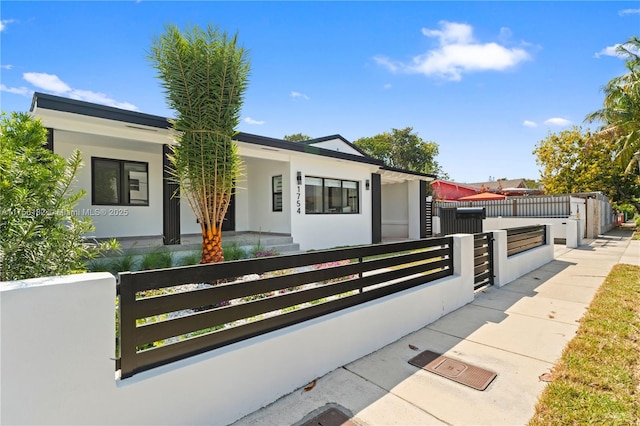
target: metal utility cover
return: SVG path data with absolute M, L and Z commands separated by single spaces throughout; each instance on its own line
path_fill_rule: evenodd
M 431 351 L 424 351 L 408 361 L 410 364 L 449 379 L 456 382 L 481 391 L 484 391 L 497 375 L 497 374 L 491 371 L 467 364 L 463 362 L 446 357 Z
M 348 416 L 344 413 L 336 408 L 331 407 L 299 426 L 359 426 L 359 424 L 355 422 Z

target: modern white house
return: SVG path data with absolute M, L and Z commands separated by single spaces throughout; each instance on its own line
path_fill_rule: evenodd
M 381 161 L 367 155 L 341 136 L 334 135 L 303 142 L 293 142 L 239 132 L 236 139 L 245 168 L 243 179 L 239 181 L 222 231 L 249 232 L 289 235 L 304 250 L 381 242 L 385 238 L 425 238 L 427 230 L 427 186 L 436 176 L 386 167 Z M 176 186 L 167 179 L 170 165 L 166 155 L 174 142 L 170 136 L 168 118 L 35 92 L 30 112 L 48 128 L 48 148 L 66 158 L 76 149 L 80 150 L 85 164 L 78 174 L 78 185 L 88 192 L 79 204 L 77 215 L 91 215 L 96 229 L 92 237 L 137 241 L 146 246 L 196 243 L 200 241 L 200 227 L 188 203 L 180 201 Z

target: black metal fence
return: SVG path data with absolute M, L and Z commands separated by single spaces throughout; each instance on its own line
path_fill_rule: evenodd
M 121 273 L 119 277 L 119 332 L 121 377 L 125 378 L 145 370 L 356 305 L 407 289 L 453 274 L 453 245 L 451 237 L 445 237 L 306 253 L 159 270 Z M 197 288 L 186 292 L 183 286 L 195 284 Z
M 507 233 L 507 256 L 511 256 L 546 244 L 546 231 L 544 225 L 536 225 L 534 226 L 530 226 L 506 229 Z
M 494 285 L 494 274 L 493 237 L 493 233 L 489 232 L 490 233 L 482 233 L 474 234 L 474 290 L 490 285 Z

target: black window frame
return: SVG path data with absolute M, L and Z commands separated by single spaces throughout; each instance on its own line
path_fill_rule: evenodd
M 148 207 L 150 199 L 149 163 L 145 162 L 99 157 L 91 157 L 91 205 L 104 205 L 109 206 Z M 143 166 L 147 175 L 147 196 L 146 203 L 134 203 L 121 201 L 120 203 L 109 203 L 97 202 L 95 199 L 96 193 L 95 188 L 96 180 L 95 182 L 96 161 L 105 162 L 109 162 L 118 164 L 119 180 L 120 184 L 118 190 L 118 198 L 121 200 L 129 200 L 127 188 L 125 188 L 126 176 L 125 177 L 126 164 L 131 164 Z
M 273 175 L 272 178 L 272 212 L 283 212 L 283 175 Z M 280 190 L 276 192 L 276 181 L 279 177 L 280 183 Z M 278 196 L 280 201 L 278 209 L 276 200 Z
M 316 215 L 343 215 L 360 214 L 360 194 L 361 196 L 360 187 L 361 189 L 360 181 L 344 179 L 315 176 L 308 175 L 310 176 L 305 176 L 305 200 L 306 198 L 306 186 L 307 188 L 306 179 L 308 178 L 315 179 L 319 179 L 322 181 L 321 190 L 322 207 L 320 212 L 309 212 L 306 207 L 306 201 L 305 204 L 305 214 Z M 357 196 L 356 203 L 357 210 L 348 212 L 340 211 L 327 211 L 328 209 L 327 204 L 329 201 L 326 196 L 325 180 L 340 181 L 340 186 L 341 194 L 344 189 L 344 182 L 355 183 Z

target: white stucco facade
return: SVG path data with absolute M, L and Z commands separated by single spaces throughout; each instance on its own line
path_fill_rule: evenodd
M 398 170 L 383 169 L 381 162 L 364 155 L 338 134 L 309 143 L 295 143 L 255 135 L 241 134 L 237 141 L 238 151 L 243 161 L 243 171 L 235 190 L 230 231 L 290 235 L 302 250 L 364 244 L 386 237 L 420 238 L 420 180 L 430 180 L 429 176 Z M 177 207 L 166 188 L 164 154 L 167 145 L 174 143 L 168 129 L 169 123 L 163 118 L 45 94 L 35 94 L 32 113 L 54 132 L 50 145 L 55 153 L 67 158 L 75 148 L 81 151 L 86 166 L 77 174 L 77 188 L 88 192 L 78 205 L 78 214 L 91 215 L 96 229 L 90 237 L 128 239 L 141 246 L 160 245 L 181 240 L 182 244 L 198 244 L 201 230 L 187 199 L 182 197 Z M 305 180 L 308 176 L 354 185 L 341 194 L 352 202 L 355 197 L 353 190 L 357 184 L 357 212 L 347 210 L 352 204 L 320 212 L 306 212 Z M 92 159 L 119 160 L 122 173 L 117 183 L 107 184 L 103 176 L 101 188 L 96 187 L 97 194 L 111 194 L 111 187 L 130 198 L 143 197 L 149 205 L 134 205 L 122 196 L 113 200 L 118 206 L 92 200 L 92 177 L 94 173 Z M 279 184 L 276 197 L 283 208 L 274 208 L 274 176 Z M 148 172 L 128 168 L 125 164 L 141 164 Z M 382 224 L 372 222 L 380 209 Z M 144 183 L 139 189 L 130 183 L 130 179 Z M 335 202 L 341 195 L 322 195 Z M 374 199 L 372 193 L 380 189 L 380 197 Z M 109 167 L 109 161 L 102 161 L 104 171 Z M 374 180 L 382 184 L 373 188 Z

